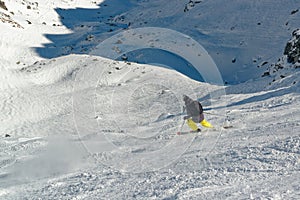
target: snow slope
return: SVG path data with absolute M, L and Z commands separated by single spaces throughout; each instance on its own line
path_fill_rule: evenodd
M 99 8 L 55 9 L 61 19 L 61 23 L 74 33 L 68 34 L 47 34 L 46 38 L 50 40 L 44 47 L 36 49 L 39 54 L 46 58 L 50 58 L 71 53 L 88 53 L 103 40 L 125 29 L 139 28 L 144 27 L 160 27 L 167 28 L 181 32 L 191 37 L 201 44 L 205 48 L 215 61 L 222 75 L 224 80 L 230 84 L 240 83 L 259 76 L 264 71 L 266 66 L 258 69 L 256 68 L 266 62 L 273 63 L 282 55 L 284 47 L 290 36 L 290 33 L 299 26 L 299 4 L 297 0 L 285 1 L 274 0 L 262 1 L 248 1 L 234 0 L 226 1 L 222 0 L 212 1 L 205 0 L 201 1 L 191 1 L 173 0 L 166 3 L 165 0 L 145 1 L 135 1 L 111 0 L 98 3 Z M 151 52 L 139 51 L 132 55 L 128 55 L 128 59 L 132 61 L 137 61 L 141 63 L 150 63 L 158 57 L 169 58 L 161 52 L 155 53 L 151 57 Z M 192 73 L 186 72 L 190 77 Z
M 5 23 L 1 25 L 1 53 L 1 61 L 19 68 L 22 64 L 29 65 L 42 58 L 53 58 L 74 53 L 79 54 L 89 54 L 102 41 L 126 29 L 146 27 L 162 27 L 178 31 L 193 38 L 205 48 L 215 61 L 225 81 L 230 84 L 240 83 L 259 76 L 266 70 L 267 65 L 262 63 L 274 63 L 282 55 L 285 44 L 290 38 L 291 32 L 297 28 L 299 23 L 299 6 L 297 0 L 292 0 L 287 2 L 270 0 L 266 1 L 251 1 L 247 2 L 239 0 L 225 1 L 221 0 L 213 1 L 189 1 L 173 0 L 167 3 L 163 0 L 148 1 L 132 0 L 125 1 L 121 0 L 115 0 L 105 1 L 101 0 L 90 2 L 80 0 L 46 1 L 6 0 L 8 11 L 0 10 L 5 14 L 10 15 L 11 19 L 24 28 L 12 28 L 13 24 Z M 128 56 L 129 60 L 144 63 L 154 63 L 155 59 L 165 60 L 170 58 L 162 52 L 157 52 L 153 55 L 149 52 L 142 51 Z M 180 71 L 184 72 L 185 67 L 182 63 Z M 192 73 L 187 71 L 187 75 L 192 76 Z
M 268 85 L 268 81 L 250 82 L 240 85 L 226 87 L 227 95 L 214 99 L 209 96 L 223 88 L 193 81 L 171 70 L 149 66 L 107 60 L 100 57 L 72 55 L 35 64 L 22 71 L 23 78 L 29 80 L 29 84 L 15 90 L 5 90 L 1 93 L 5 103 L 1 110 L 2 132 L 12 136 L 1 138 L 1 187 L 0 198 L 5 199 L 106 199 L 110 198 L 119 199 L 161 199 L 165 198 L 176 199 L 197 199 L 201 198 L 218 199 L 224 198 L 231 199 L 254 198 L 295 199 L 299 198 L 299 143 L 300 115 L 298 107 L 300 102 L 299 93 L 299 71 L 287 78 L 298 83 L 291 85 L 280 80 L 270 86 L 269 90 L 262 90 L 263 84 Z M 200 98 L 206 108 L 217 115 L 205 115 L 218 128 L 224 123 L 234 128 L 228 129 L 207 130 L 199 134 L 176 136 L 182 121 L 181 109 L 182 103 L 180 98 L 183 93 Z
M 1 92 L 0 125 L 0 199 L 299 199 L 300 161 L 300 121 L 299 68 L 287 67 L 278 73 L 267 77 L 258 78 L 261 72 L 250 70 L 249 77 L 254 79 L 240 84 L 224 86 L 198 82 L 173 70 L 162 67 L 112 60 L 94 55 L 84 55 L 72 54 L 45 60 L 40 53 L 30 47 L 41 46 L 47 40 L 43 33 L 70 34 L 71 40 L 77 32 L 71 32 L 51 8 L 94 9 L 116 5 L 119 1 L 88 3 L 84 1 L 38 1 L 37 9 L 30 1 L 11 0 L 6 2 L 8 11 L 0 11 L 7 14 L 12 11 L 11 18 L 15 23 L 0 23 L 1 38 L 0 87 Z M 179 14 L 188 2 L 175 1 L 162 7 L 162 1 L 132 1 L 124 18 L 138 24 L 140 9 L 135 3 L 142 7 L 150 25 L 164 22 L 167 16 L 179 15 L 168 19 L 184 20 Z M 177 130 L 188 130 L 186 125 L 181 129 L 183 115 L 182 110 L 182 98 L 183 93 L 201 101 L 206 111 L 205 117 L 217 128 L 205 130 L 198 134 L 176 135 Z M 219 1 L 204 1 L 193 6 L 191 2 L 185 7 L 188 11 L 186 16 L 195 17 L 195 12 L 202 7 L 220 5 Z M 290 16 L 290 27 L 297 18 L 289 13 L 293 6 L 293 0 L 280 10 Z M 268 49 L 273 56 L 281 57 L 281 45 L 274 44 L 277 50 L 265 46 L 262 50 Z M 221 36 L 214 36 L 217 30 L 225 30 L 226 23 L 222 29 L 218 29 L 207 26 L 213 40 L 201 40 L 211 43 Z M 283 44 L 290 38 L 290 33 L 283 36 L 284 31 L 276 31 L 277 40 Z M 153 12 L 164 8 L 160 21 L 150 20 Z M 229 57 L 223 47 L 217 46 L 209 48 L 210 53 L 215 48 Z M 55 44 L 52 49 L 60 55 L 63 47 Z M 237 1 L 241 7 L 255 6 L 255 3 L 244 3 Z M 90 46 L 80 43 L 91 52 L 96 43 Z M 98 30 L 100 39 L 109 35 Z M 79 34 L 75 44 L 75 49 L 83 36 Z M 230 45 L 238 37 L 228 36 Z M 272 8 L 281 5 L 264 2 Z M 248 22 L 254 20 L 248 16 L 243 15 Z M 285 78 L 278 78 L 280 72 L 285 74 Z M 280 17 L 278 21 L 286 19 L 284 14 Z M 97 31 L 91 22 L 91 31 Z M 224 125 L 233 127 L 228 129 L 221 128 Z M 235 52 L 244 53 L 240 47 Z M 236 66 L 243 66 L 237 59 Z M 17 23 L 24 28 L 13 27 Z M 73 53 L 67 49 L 63 54 Z M 176 24 L 189 25 L 180 21 Z M 88 27 L 81 27 L 84 33 Z M 242 31 L 238 28 L 231 31 Z M 235 9 L 228 5 L 227 9 Z M 215 20 L 206 22 L 212 24 Z

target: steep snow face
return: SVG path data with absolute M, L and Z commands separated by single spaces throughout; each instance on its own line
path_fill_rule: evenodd
M 122 0 L 88 2 L 84 1 L 37 1 L 33 2 L 17 0 L 4 2 L 8 10 L 0 9 L 1 13 L 9 16 L 10 20 L 6 20 L 1 26 L 1 36 L 3 42 L 0 46 L 2 64 L 20 68 L 24 65 L 29 65 L 42 58 L 52 58 L 73 53 L 80 54 L 88 54 L 100 43 L 104 40 L 127 29 L 146 27 L 160 27 L 178 31 L 189 36 L 194 39 L 206 49 L 217 65 L 225 82 L 229 84 L 243 82 L 259 76 L 266 70 L 265 66 L 256 68 L 264 63 L 274 63 L 282 54 L 284 46 L 289 39 L 290 32 L 298 27 L 299 12 L 297 10 L 298 2 L 294 0 L 288 2 L 260 1 L 252 1 L 246 2 L 238 0 L 226 2 L 220 0 L 214 1 L 192 1 L 186 2 L 178 0 L 167 3 L 163 0 L 151 1 L 120 1 Z M 178 63 L 183 62 L 168 54 L 142 51 L 127 55 L 128 60 L 144 63 L 154 63 L 164 60 L 175 60 L 167 64 L 169 68 Z M 184 70 L 189 63 L 184 62 L 173 68 L 188 75 L 192 73 Z M 33 49 L 27 49 L 28 45 Z
M 92 47 L 97 46 L 101 41 L 118 33 L 124 29 L 128 29 L 144 27 L 160 27 L 167 28 L 178 31 L 189 36 L 205 47 L 205 48 L 215 61 L 225 81 L 229 83 L 237 83 L 246 81 L 252 78 L 258 77 L 265 69 L 256 67 L 266 62 L 273 63 L 281 56 L 285 45 L 289 38 L 290 32 L 296 28 L 299 23 L 298 2 L 295 0 L 287 2 L 279 1 L 248 1 L 248 2 L 237 0 L 225 2 L 221 0 L 213 1 L 192 1 L 188 2 L 177 0 L 166 3 L 164 0 L 150 1 L 127 1 L 116 0 L 112 1 L 105 1 L 99 4 L 99 8 L 87 9 L 80 8 L 76 9 L 56 9 L 61 19 L 61 23 L 74 32 L 71 34 L 55 35 L 51 34 L 46 36 L 51 42 L 44 47 L 36 49 L 37 53 L 43 57 L 52 58 L 63 54 L 76 53 L 88 53 Z M 148 63 L 152 63 L 157 59 L 163 60 L 172 59 L 168 55 L 156 53 L 146 53 L 148 59 L 142 59 L 145 52 L 141 51 L 127 56 L 130 61 L 135 61 Z M 186 64 L 178 71 L 183 71 Z
M 225 81 L 231 83 L 243 82 L 254 77 L 258 77 L 264 69 L 263 68 L 257 69 L 258 66 L 265 62 L 273 63 L 281 56 L 285 45 L 291 31 L 298 27 L 299 19 L 298 5 L 297 1 L 289 1 L 288 3 L 277 1 L 249 1 L 247 2 L 238 0 L 225 2 L 220 0 L 215 1 L 189 1 L 189 3 L 182 1 L 174 1 L 166 3 L 163 1 L 147 2 L 141 3 L 144 9 L 138 8 L 134 8 L 135 12 L 131 12 L 124 17 L 126 22 L 132 22 L 132 27 L 147 26 L 161 26 L 180 31 L 190 36 L 203 45 L 215 61 Z

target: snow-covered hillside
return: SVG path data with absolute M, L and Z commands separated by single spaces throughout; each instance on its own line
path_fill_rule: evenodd
M 224 2 L 223 0 L 210 1 L 206 0 L 198 1 L 192 1 L 173 0 L 167 3 L 163 0 L 148 1 L 132 0 L 125 1 L 121 0 L 100 0 L 91 2 L 80 0 L 48 1 L 6 0 L 5 4 L 8 10 L 1 9 L 2 18 L 5 22 L 1 25 L 1 29 L 10 30 L 1 33 L 1 53 L 1 60 L 13 64 L 17 67 L 34 63 L 39 57 L 52 58 L 73 53 L 80 54 L 89 54 L 101 41 L 126 29 L 145 27 L 162 27 L 178 31 L 191 37 L 204 46 L 216 63 L 226 83 L 233 84 L 246 81 L 257 77 L 266 70 L 265 62 L 274 63 L 281 56 L 292 31 L 299 27 L 299 6 L 297 0 L 292 0 L 287 2 L 270 0 L 264 1 L 249 1 L 233 0 Z M 148 52 L 146 58 L 143 57 L 144 51 L 128 56 L 129 60 L 144 63 L 153 63 L 157 56 Z M 9 15 L 11 23 L 7 23 L 6 17 L 2 15 Z M 187 67 L 183 66 L 181 72 Z M 20 47 L 15 50 L 15 46 Z M 12 28 L 14 26 L 21 28 Z
M 227 95 L 214 99 L 210 99 L 210 94 L 218 93 L 223 87 L 210 85 L 193 81 L 171 70 L 149 66 L 107 60 L 100 57 L 74 55 L 38 63 L 23 70 L 22 77 L 29 82 L 18 88 L 2 91 L 2 96 L 1 132 L 10 135 L 1 139 L 1 188 L 0 197 L 4 199 L 72 199 L 124 199 L 161 199 L 166 198 L 175 199 L 230 198 L 234 199 L 263 197 L 268 198 L 283 199 L 299 197 L 299 143 L 300 115 L 298 107 L 300 103 L 299 92 L 299 71 L 286 78 L 288 82 L 282 80 L 271 85 L 269 90 L 264 89 L 268 86 L 268 80 L 225 87 Z M 234 127 L 230 129 L 206 130 L 200 134 L 176 135 L 182 121 L 181 109 L 182 103 L 180 98 L 183 93 L 200 98 L 205 107 L 216 115 L 205 115 L 217 128 L 225 124 Z
M 8 0 L 0 3 L 0 122 L 0 199 L 197 199 L 300 199 L 300 111 L 299 30 L 292 33 L 299 21 L 297 1 L 247 1 L 234 0 L 227 4 L 222 1 L 138 1 L 97 1 L 91 2 L 80 0 L 48 1 Z M 218 85 L 192 80 L 186 68 L 177 69 L 180 73 L 163 63 L 159 66 L 138 64 L 131 61 L 143 62 L 144 57 L 152 64 L 153 58 L 162 55 L 156 62 L 176 58 L 171 54 L 143 51 L 121 56 L 121 61 L 100 57 L 98 53 L 103 40 L 123 31 L 146 26 L 166 27 L 186 34 L 205 47 L 216 63 L 225 82 L 236 84 Z M 183 125 L 183 93 L 199 100 L 204 106 L 206 119 L 214 125 L 214 129 L 204 129 L 199 133 L 176 135 L 177 130 L 188 131 L 187 125 Z M 195 47 L 194 43 L 186 43 L 187 47 Z M 124 37 L 115 43 L 124 43 Z M 170 60 L 174 63 L 186 61 Z

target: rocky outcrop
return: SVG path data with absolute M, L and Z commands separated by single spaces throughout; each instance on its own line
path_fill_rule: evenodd
M 5 9 L 3 10 L 8 10 L 4 2 L 2 1 L 0 1 L 0 8 Z
M 201 0 L 191 0 L 185 5 L 184 12 L 188 12 L 190 10 L 195 7 L 195 5 L 200 3 L 203 1 Z
M 298 63 L 296 62 L 300 63 L 300 29 L 296 29 L 298 30 L 293 31 L 292 35 L 292 39 L 289 41 L 288 42 L 285 48 L 284 53 L 287 57 L 287 62 L 294 64 Z
M 299 69 L 300 67 L 300 29 L 295 29 L 292 34 L 292 38 L 288 41 L 284 50 L 284 54 L 277 62 L 272 64 L 268 66 L 267 71 L 266 70 L 262 76 L 263 77 L 272 77 L 272 82 L 275 82 L 284 78 L 285 78 L 295 72 L 295 69 Z M 295 82 L 292 83 L 295 84 Z

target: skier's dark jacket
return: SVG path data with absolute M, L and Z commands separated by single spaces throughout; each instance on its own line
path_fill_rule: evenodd
M 184 100 L 187 113 L 188 116 L 185 117 L 185 119 L 188 118 L 192 118 L 193 121 L 197 123 L 198 123 L 204 120 L 203 109 L 201 104 L 197 101 L 196 101 L 185 95 L 183 96 L 183 100 Z

